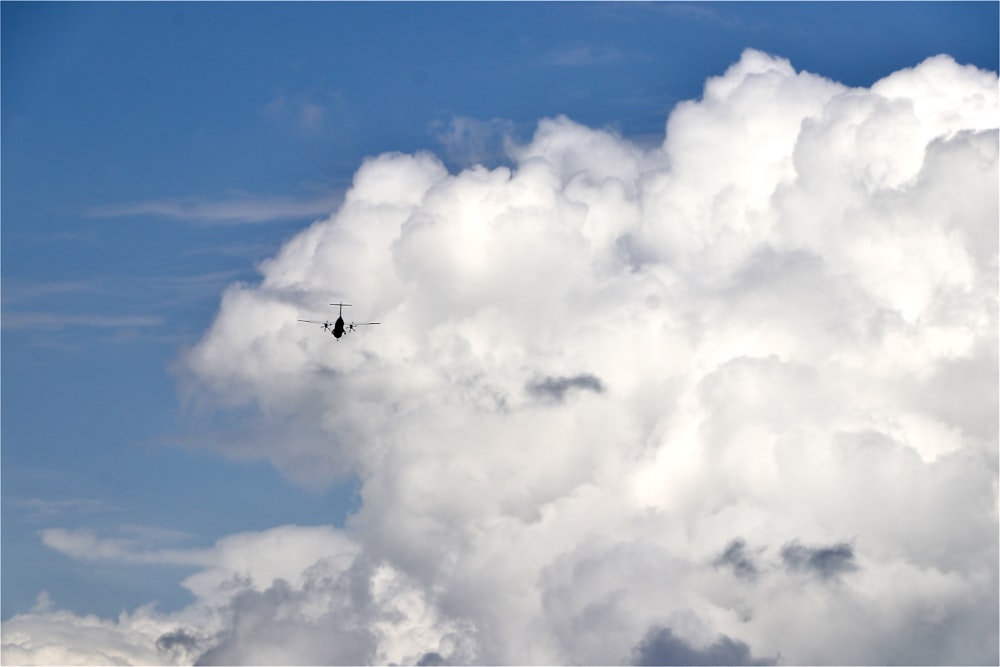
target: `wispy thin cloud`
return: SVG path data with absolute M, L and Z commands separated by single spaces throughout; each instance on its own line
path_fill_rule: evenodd
M 79 304 L 86 297 L 96 295 L 119 302 L 125 299 L 141 298 L 144 302 L 159 306 L 215 296 L 229 283 L 253 272 L 252 267 L 193 274 L 141 276 L 108 276 L 82 280 L 54 281 L 4 281 L 2 288 L 2 301 L 5 308 L 17 305 L 26 311 L 21 313 L 6 311 L 3 317 L 11 317 L 11 328 L 44 325 L 47 329 L 55 321 L 94 327 L 131 326 L 152 326 L 160 322 L 147 319 L 136 320 L 134 315 L 124 319 L 90 315 L 65 316 L 48 312 L 45 305 L 28 306 L 52 297 L 63 303 L 69 300 Z M 276 248 L 263 244 L 251 246 L 256 251 L 253 255 L 247 250 L 228 253 L 226 249 L 215 248 L 189 252 L 184 254 L 210 253 L 239 256 L 262 256 Z
M 77 314 L 69 315 L 47 312 L 16 312 L 3 314 L 0 320 L 0 327 L 11 330 L 44 330 L 55 331 L 70 327 L 107 328 L 138 327 L 156 327 L 164 324 L 163 318 L 156 316 L 134 315 L 114 316 L 95 314 Z
M 618 49 L 586 46 L 574 48 L 555 50 L 543 55 L 542 64 L 549 66 L 565 66 L 576 67 L 610 63 L 624 59 L 624 55 Z
M 194 248 L 183 251 L 179 254 L 185 256 L 214 255 L 223 257 L 256 258 L 272 255 L 280 249 L 281 241 L 269 242 L 234 243 L 226 245 L 213 245 Z
M 447 120 L 437 120 L 431 123 L 429 131 L 442 146 L 445 154 L 448 158 L 464 166 L 477 164 L 492 165 L 503 163 L 509 157 L 509 146 L 515 137 L 516 127 L 513 121 L 497 118 L 485 120 L 462 116 L 453 116 Z
M 763 30 L 770 23 L 757 18 L 749 18 L 740 14 L 740 9 L 721 3 L 687 2 L 655 2 L 651 3 L 621 3 L 628 4 L 627 11 L 621 11 L 617 2 L 602 8 L 602 15 L 618 21 L 629 21 L 644 20 L 650 15 L 666 15 L 678 20 L 706 27 L 715 27 L 734 32 L 755 32 Z
M 153 216 L 206 224 L 256 224 L 272 222 L 298 220 L 329 215 L 338 208 L 344 196 L 340 191 L 310 198 L 276 197 L 241 197 L 211 201 L 197 201 L 181 199 L 161 199 L 97 206 L 85 212 L 90 218 L 115 218 Z
M 42 240 L 51 242 L 74 243 L 91 243 L 98 240 L 97 232 L 93 229 L 86 229 L 84 230 L 77 230 L 52 233 L 44 236 Z
M 44 545 L 69 557 L 89 561 L 114 561 L 127 564 L 204 565 L 210 562 L 210 551 L 197 549 L 158 549 L 149 547 L 158 542 L 186 539 L 187 534 L 176 531 L 165 531 L 161 529 L 143 530 L 129 530 L 121 537 L 109 538 L 99 537 L 89 529 L 48 528 L 40 532 L 41 540 Z
M 56 295 L 94 293 L 100 292 L 103 288 L 94 281 L 90 280 L 62 281 L 21 282 L 13 282 L 6 280 L 2 287 L 2 302 L 7 305 L 16 302 L 30 300 Z
M 299 131 L 314 135 L 323 130 L 326 111 L 324 104 L 316 101 L 311 95 L 292 95 L 278 94 L 263 110 L 264 115 L 273 120 L 290 123 Z M 337 94 L 325 95 L 328 101 L 337 99 Z
M 55 500 L 38 498 L 18 498 L 10 500 L 11 504 L 27 512 L 31 519 L 38 520 L 73 514 L 101 512 L 110 508 L 105 501 L 87 498 L 76 498 Z

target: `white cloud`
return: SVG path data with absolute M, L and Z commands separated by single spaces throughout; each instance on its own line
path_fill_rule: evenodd
M 448 172 L 433 155 L 386 154 L 364 162 L 338 213 L 297 235 L 263 268 L 262 284 L 229 287 L 213 327 L 185 359 L 187 387 L 205 400 L 258 413 L 261 437 L 217 447 L 270 461 L 292 479 L 320 485 L 348 472 L 361 479 L 361 505 L 346 529 L 284 529 L 228 538 L 205 552 L 142 550 L 84 533 L 48 532 L 66 554 L 94 553 L 125 562 L 182 559 L 200 569 L 185 582 L 200 601 L 181 614 L 216 614 L 174 645 L 218 661 L 356 662 L 612 663 L 661 655 L 715 655 L 796 663 L 995 663 L 997 659 L 997 77 L 937 57 L 862 89 L 851 89 L 751 50 L 725 74 L 707 81 L 703 98 L 676 107 L 661 147 L 645 151 L 617 135 L 559 118 L 542 121 L 533 140 L 513 151 L 514 167 Z M 355 303 L 350 316 L 384 323 L 339 342 L 294 320 L 329 316 L 328 302 Z M 37 647 L 50 629 L 18 617 L 15 627 Z M 733 543 L 755 574 L 725 565 Z M 114 626 L 127 635 L 131 617 Z

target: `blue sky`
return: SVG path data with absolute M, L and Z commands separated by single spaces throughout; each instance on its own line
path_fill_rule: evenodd
M 458 118 L 509 129 L 523 142 L 541 119 L 562 114 L 590 128 L 609 127 L 642 145 L 662 142 L 665 120 L 676 103 L 700 97 L 706 78 L 721 74 L 749 47 L 787 58 L 794 66 L 850 86 L 864 86 L 939 53 L 993 72 L 998 66 L 997 3 L 246 3 L 2 3 L 2 66 L 2 615 L 5 620 L 32 607 L 43 589 L 64 609 L 107 616 L 155 599 L 168 610 L 188 602 L 177 568 L 79 563 L 42 545 L 39 531 L 55 527 L 143 535 L 161 544 L 201 546 L 233 533 L 289 524 L 340 524 L 358 502 L 354 480 L 307 489 L 286 480 L 265 460 L 232 460 L 200 445 L 220 432 L 237 433 L 248 424 L 179 399 L 177 359 L 209 330 L 227 284 L 258 279 L 257 265 L 308 224 L 333 212 L 363 159 L 389 151 L 433 151 L 454 171 L 468 166 L 469 155 L 445 139 Z M 503 161 L 486 147 L 486 163 Z

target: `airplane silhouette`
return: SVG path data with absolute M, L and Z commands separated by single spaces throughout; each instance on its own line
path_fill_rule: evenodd
M 331 306 L 335 305 L 340 307 L 338 317 L 335 322 L 324 321 L 298 320 L 300 322 L 317 324 L 321 325 L 324 331 L 329 331 L 335 338 L 339 339 L 348 332 L 353 332 L 357 326 L 379 325 L 379 322 L 356 323 L 352 323 L 345 325 L 342 315 L 342 308 L 346 306 L 351 306 L 351 304 L 337 303 L 331 304 Z

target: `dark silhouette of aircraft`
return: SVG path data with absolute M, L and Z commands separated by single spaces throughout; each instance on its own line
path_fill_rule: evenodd
M 330 332 L 337 340 L 347 333 L 355 331 L 356 327 L 360 326 L 377 325 L 381 323 L 377 322 L 357 323 L 351 323 L 346 325 L 342 317 L 342 308 L 345 306 L 351 306 L 351 304 L 335 303 L 330 306 L 336 305 L 340 307 L 338 317 L 335 322 L 326 321 L 298 320 L 299 322 L 317 324 L 321 325 L 324 331 Z

